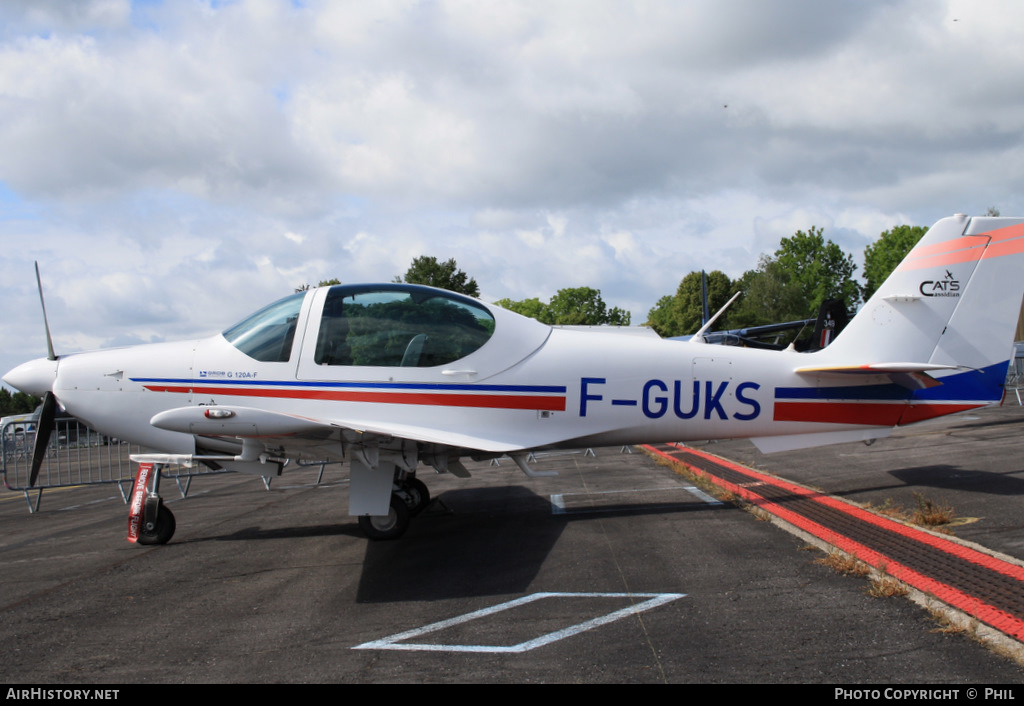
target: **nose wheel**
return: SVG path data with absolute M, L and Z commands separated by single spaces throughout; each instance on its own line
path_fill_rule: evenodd
M 140 527 L 137 543 L 143 545 L 160 545 L 165 544 L 173 537 L 176 527 L 176 521 L 172 512 L 159 499 L 154 519 L 147 521 L 146 516 L 150 513 L 144 513 L 144 517 Z
M 161 463 L 143 459 L 141 455 L 131 459 L 140 463 L 133 489 L 130 507 L 128 541 L 144 545 L 160 545 L 168 543 L 175 533 L 176 523 L 174 515 L 164 504 L 159 494 L 159 485 L 161 474 Z

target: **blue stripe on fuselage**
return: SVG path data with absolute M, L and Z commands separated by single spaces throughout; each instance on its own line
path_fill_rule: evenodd
M 979 370 L 969 370 L 935 378 L 942 384 L 930 388 L 913 390 L 894 383 L 824 387 L 780 387 L 775 390 L 775 400 L 836 400 L 859 401 L 959 401 L 998 400 L 1002 398 L 1009 361 L 1004 361 Z

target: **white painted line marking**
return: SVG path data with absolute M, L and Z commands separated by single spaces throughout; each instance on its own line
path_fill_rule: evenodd
M 619 619 L 644 612 L 684 597 L 687 594 L 673 593 L 573 593 L 540 592 L 491 607 L 401 633 L 379 640 L 361 644 L 351 649 L 385 649 L 394 650 L 493 653 L 522 653 L 615 621 Z M 578 624 L 512 646 L 492 645 L 452 645 L 433 643 L 408 643 L 403 641 L 457 625 L 546 598 L 581 598 L 648 598 L 648 600 Z
M 723 505 L 724 503 L 707 494 L 698 488 L 693 486 L 687 486 L 686 488 L 690 493 L 699 498 L 704 502 L 711 505 Z
M 556 515 L 571 514 L 585 514 L 614 511 L 616 509 L 605 507 L 567 509 L 565 502 L 566 497 L 635 493 L 660 492 L 680 490 L 687 491 L 705 503 L 712 505 L 722 505 L 723 503 L 705 493 L 694 486 L 673 486 L 661 488 L 605 491 L 589 493 L 576 493 L 554 494 L 549 497 L 552 507 L 552 514 Z
M 550 500 L 552 507 L 552 514 L 556 515 L 565 514 L 567 513 L 564 503 L 564 494 L 554 494 L 550 496 Z
M 99 499 L 79 504 L 56 509 L 56 511 L 62 511 L 73 510 L 88 506 L 107 502 L 119 499 L 119 496 L 110 496 L 108 497 Z

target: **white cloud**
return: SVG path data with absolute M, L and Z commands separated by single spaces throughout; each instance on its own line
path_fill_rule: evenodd
M 47 2 L 0 4 L 0 235 L 5 245 L 0 291 L 13 313 L 0 320 L 0 369 L 39 351 L 40 328 L 30 263 L 40 259 L 52 304 L 51 325 L 62 347 L 187 336 L 219 330 L 263 303 L 323 279 L 391 281 L 419 254 L 454 257 L 490 298 L 548 298 L 563 286 L 599 287 L 609 305 L 629 308 L 637 321 L 690 270 L 720 269 L 736 277 L 796 230 L 819 226 L 853 253 L 898 222 L 923 225 L 956 211 L 1024 212 L 1023 99 L 1013 88 L 1024 69 L 1024 9 L 1010 0 L 885 0 L 837 5 L 801 0 L 718 2 L 468 2 L 464 0 L 373 2 L 246 0 L 228 3 Z

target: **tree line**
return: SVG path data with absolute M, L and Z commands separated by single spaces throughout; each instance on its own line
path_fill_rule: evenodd
M 715 329 L 733 329 L 813 318 L 824 300 L 841 299 L 850 311 L 869 298 L 927 231 L 926 227 L 901 225 L 886 231 L 864 251 L 864 286 L 853 277 L 857 267 L 852 256 L 831 240 L 825 238 L 823 229 L 815 226 L 783 239 L 773 253 L 761 256 L 756 267 L 734 280 L 718 270 L 706 274 L 709 310 L 713 314 L 738 292 L 743 293 L 717 323 Z M 608 307 L 597 288 L 579 287 L 558 290 L 547 302 L 532 298 L 522 300 L 502 299 L 496 305 L 552 325 L 630 325 L 630 313 L 616 307 Z M 664 337 L 693 334 L 703 322 L 702 271 L 693 271 L 683 277 L 675 293 L 663 296 L 649 312 L 645 324 Z M 414 258 L 404 277 L 396 277 L 394 281 L 432 285 L 478 298 L 479 288 L 475 280 L 459 269 L 454 258 L 441 263 L 431 255 Z
M 608 307 L 602 299 L 600 290 L 588 287 L 560 289 L 547 303 L 535 298 L 516 301 L 506 298 L 494 303 L 504 308 L 552 325 L 630 325 L 631 314 L 617 307 Z M 393 281 L 399 283 L 422 284 L 452 291 L 476 298 L 480 297 L 479 284 L 459 268 L 454 257 L 442 262 L 433 256 L 420 256 L 413 259 L 404 276 L 396 276 Z M 319 286 L 340 284 L 339 279 L 320 281 Z M 296 288 L 296 292 L 309 289 L 309 284 Z
M 41 403 L 40 399 L 26 393 L 20 392 L 11 393 L 7 388 L 0 387 L 0 417 L 31 413 Z
M 886 231 L 865 250 L 864 286 L 854 279 L 856 267 L 852 256 L 831 240 L 824 237 L 823 229 L 814 227 L 782 239 L 774 253 L 761 256 L 757 266 L 733 281 L 719 270 L 707 274 L 709 310 L 715 312 L 737 292 L 743 293 L 715 328 L 732 329 L 813 318 L 824 300 L 840 298 L 851 311 L 873 294 L 928 229 L 923 227 L 902 225 Z M 701 272 L 691 272 L 685 276 L 674 294 L 663 296 L 649 312 L 647 324 L 663 336 L 677 336 L 693 333 L 702 323 Z

